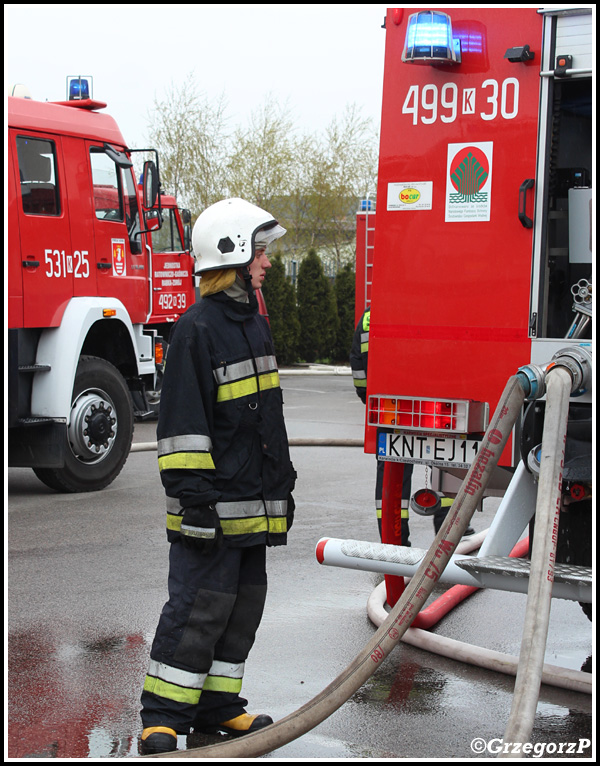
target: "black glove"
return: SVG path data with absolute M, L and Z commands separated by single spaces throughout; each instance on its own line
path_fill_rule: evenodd
M 214 505 L 207 505 L 196 507 L 186 507 L 183 513 L 180 532 L 183 544 L 188 548 L 192 548 L 202 553 L 209 553 L 215 551 L 221 546 L 223 535 L 218 514 Z

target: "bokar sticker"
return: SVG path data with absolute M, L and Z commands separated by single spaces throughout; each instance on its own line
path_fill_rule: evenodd
M 433 182 L 429 181 L 421 182 L 388 183 L 387 211 L 418 210 L 431 210 L 432 206 L 432 196 Z

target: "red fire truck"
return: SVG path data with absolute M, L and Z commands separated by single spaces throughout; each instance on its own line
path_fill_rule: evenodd
M 131 153 L 114 119 L 100 111 L 106 106 L 81 90 L 76 99 L 52 103 L 8 97 L 8 446 L 9 466 L 30 466 L 45 484 L 60 491 L 77 492 L 102 489 L 118 475 L 129 453 L 135 418 L 152 411 L 146 394 L 160 389 L 161 347 L 173 323 L 194 300 L 193 259 L 189 250 L 189 213 L 180 214 L 174 199 L 160 195 L 158 159 L 145 161 L 143 193 L 137 189 Z
M 385 18 L 386 44 L 376 213 L 358 213 L 357 314 L 371 306 L 365 449 L 388 463 L 426 466 L 427 488 L 451 496 L 459 488 L 509 377 L 527 364 L 545 365 L 562 349 L 591 361 L 593 240 L 592 193 L 592 99 L 593 21 L 590 8 L 472 7 L 452 6 L 446 9 L 391 8 Z M 591 555 L 592 401 L 590 388 L 576 391 L 571 398 L 565 462 L 561 524 L 566 530 L 567 557 L 574 564 Z M 504 496 L 522 464 L 528 474 L 535 473 L 535 448 L 540 444 L 544 418 L 544 400 L 528 401 L 487 492 Z

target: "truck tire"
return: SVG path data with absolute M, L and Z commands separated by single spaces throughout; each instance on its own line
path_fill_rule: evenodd
M 87 492 L 100 490 L 110 484 L 121 471 L 129 453 L 134 429 L 133 408 L 129 390 L 119 370 L 106 360 L 90 356 L 82 356 L 78 365 L 74 384 L 70 418 L 68 426 L 65 465 L 61 468 L 34 468 L 34 472 L 41 481 L 51 488 L 63 492 Z

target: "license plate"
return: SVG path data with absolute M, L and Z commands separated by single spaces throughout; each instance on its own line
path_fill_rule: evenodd
M 386 460 L 410 463 L 425 463 L 448 467 L 469 468 L 478 451 L 480 441 L 459 437 L 453 438 L 402 432 L 404 433 L 380 433 L 378 437 L 378 456 Z

